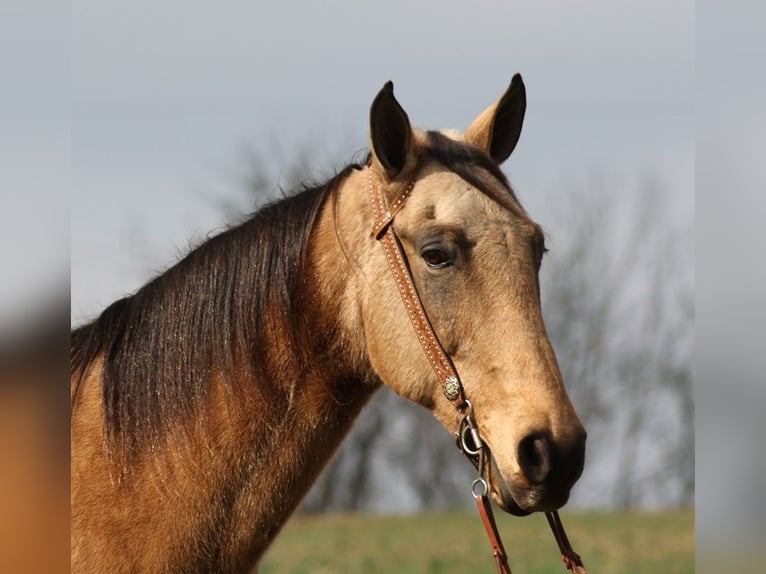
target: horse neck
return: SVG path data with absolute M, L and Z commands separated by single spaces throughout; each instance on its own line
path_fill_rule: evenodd
M 206 397 L 209 407 L 167 435 L 168 448 L 157 450 L 168 454 L 147 454 L 121 486 L 115 481 L 116 471 L 104 454 L 100 391 L 98 376 L 104 364 L 99 360 L 91 366 L 72 424 L 73 569 L 77 571 L 108 571 L 131 562 L 135 571 L 247 571 L 259 558 L 310 487 L 351 426 L 359 412 L 379 383 L 370 370 L 354 304 L 354 274 L 338 240 L 333 199 L 329 198 L 320 213 L 311 236 L 299 333 L 288 340 L 277 323 L 267 339 L 270 380 L 255 380 L 247 368 L 215 371 Z M 290 341 L 302 344 L 300 352 L 290 348 Z M 341 196 L 338 212 L 346 210 Z
M 301 311 L 304 315 L 300 331 L 290 341 L 301 345 L 303 349 L 287 348 L 279 333 L 275 333 L 274 347 L 281 358 L 276 369 L 282 376 L 266 383 L 274 389 L 270 397 L 256 395 L 232 408 L 231 401 L 225 399 L 224 419 L 216 427 L 228 421 L 234 439 L 230 444 L 231 460 L 237 461 L 239 468 L 226 470 L 228 477 L 241 477 L 240 504 L 233 509 L 230 536 L 241 541 L 240 548 L 233 552 L 243 564 L 257 559 L 301 500 L 348 431 L 361 409 L 380 384 L 369 366 L 356 308 L 355 276 L 341 242 L 349 242 L 338 234 L 354 233 L 364 227 L 363 213 L 356 210 L 353 217 L 344 216 L 344 227 L 337 227 L 336 212 L 350 213 L 344 202 L 358 203 L 360 195 L 356 187 L 362 180 L 354 173 L 338 192 L 342 194 L 337 205 L 330 196 L 320 212 L 312 234 L 307 264 L 305 293 L 302 297 Z M 227 394 L 222 380 L 216 393 L 219 397 Z M 252 437 L 243 443 L 241 436 Z

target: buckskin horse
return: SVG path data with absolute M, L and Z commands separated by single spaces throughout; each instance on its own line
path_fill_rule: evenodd
M 388 82 L 373 100 L 370 112 L 370 151 L 366 163 L 348 165 L 323 185 L 306 189 L 261 208 L 248 221 L 214 236 L 133 294 L 108 306 L 97 319 L 71 332 L 71 563 L 74 572 L 243 572 L 253 569 L 350 428 L 359 411 L 381 385 L 430 410 L 448 431 L 458 434 L 486 478 L 479 485 L 501 509 L 516 515 L 554 511 L 564 505 L 583 468 L 586 434 L 565 389 L 541 313 L 538 273 L 545 250 L 543 231 L 523 209 L 500 167 L 517 145 L 526 107 L 525 86 L 517 73 L 505 93 L 474 120 L 464 133 L 414 130 Z

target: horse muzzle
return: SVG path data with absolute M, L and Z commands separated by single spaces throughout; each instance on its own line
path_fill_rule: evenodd
M 555 443 L 547 433 L 531 433 L 518 443 L 516 460 L 519 466 L 516 470 L 507 474 L 500 468 L 490 446 L 490 461 L 488 477 L 491 497 L 497 505 L 508 513 L 518 516 L 524 516 L 534 512 L 548 512 L 556 510 L 565 505 L 569 498 L 571 489 L 582 473 L 584 465 L 585 445 L 585 434 L 583 430 L 580 437 L 570 443 L 562 445 Z

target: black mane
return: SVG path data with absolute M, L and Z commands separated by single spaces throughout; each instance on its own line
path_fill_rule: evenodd
M 427 131 L 428 145 L 424 152 L 426 156 L 440 163 L 445 167 L 456 174 L 486 195 L 512 211 L 517 211 L 521 205 L 512 188 L 510 183 L 498 164 L 485 152 L 473 146 L 456 141 L 437 131 Z M 496 179 L 502 186 L 507 193 L 499 194 L 493 187 L 489 186 L 481 174 L 481 169 Z
M 192 413 L 206 394 L 214 368 L 245 369 L 252 376 L 267 380 L 271 366 L 263 357 L 265 335 L 282 327 L 289 338 L 294 332 L 309 238 L 321 206 L 352 170 L 361 168 L 356 164 L 350 164 L 329 181 L 267 205 L 242 224 L 227 230 L 198 246 L 176 264 L 131 295 L 113 303 L 94 321 L 71 331 L 71 369 L 77 379 L 72 400 L 74 409 L 82 379 L 89 365 L 101 355 L 104 361 L 102 389 L 109 449 L 119 448 L 128 461 L 144 443 L 159 438 L 172 422 Z

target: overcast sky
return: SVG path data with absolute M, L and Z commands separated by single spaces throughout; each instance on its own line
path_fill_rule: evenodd
M 191 237 L 200 237 L 225 223 L 213 197 L 217 194 L 235 196 L 245 170 L 243 151 L 248 145 L 268 153 L 268 142 L 276 139 L 285 150 L 310 143 L 316 146 L 315 166 L 336 167 L 366 145 L 369 103 L 386 80 L 393 79 L 397 96 L 415 125 L 427 128 L 462 128 L 502 93 L 515 71 L 523 74 L 528 90 L 528 116 L 519 146 L 506 167 L 523 201 L 537 219 L 544 218 L 545 195 L 564 181 L 584 181 L 595 169 L 628 178 L 651 174 L 666 182 L 681 218 L 692 219 L 694 138 L 693 113 L 693 3 L 652 1 L 467 2 L 463 1 L 359 3 L 350 1 L 257 3 L 251 2 L 204 3 L 175 0 L 120 2 L 94 0 L 73 2 L 71 51 L 73 204 L 72 209 L 72 322 L 92 317 L 112 300 L 133 290 L 183 252 Z

